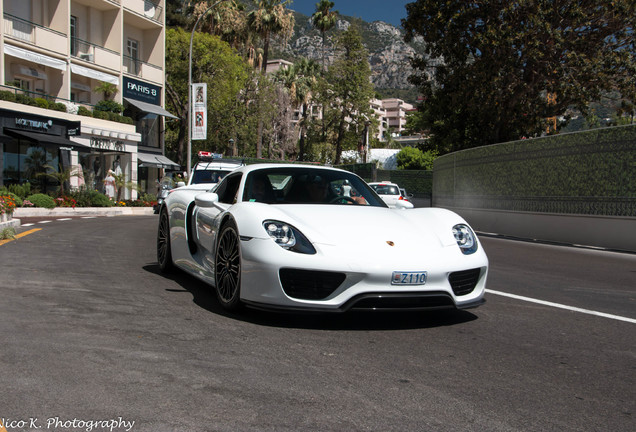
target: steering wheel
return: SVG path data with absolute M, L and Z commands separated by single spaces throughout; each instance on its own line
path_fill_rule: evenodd
M 356 205 L 358 204 L 353 198 L 345 196 L 338 196 L 329 201 L 330 204 L 333 203 L 340 201 L 348 202 Z

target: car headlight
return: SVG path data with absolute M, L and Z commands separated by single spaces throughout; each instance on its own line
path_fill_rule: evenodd
M 264 228 L 268 234 L 278 245 L 287 250 L 299 253 L 310 254 L 315 254 L 316 250 L 306 237 L 298 230 L 292 226 L 283 222 L 267 220 L 262 223 Z
M 468 225 L 462 224 L 454 225 L 452 229 L 453 234 L 462 253 L 466 255 L 471 254 L 477 251 L 478 245 L 476 237 L 474 233 Z

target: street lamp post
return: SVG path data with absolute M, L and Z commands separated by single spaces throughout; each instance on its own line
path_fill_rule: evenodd
M 220 3 L 227 0 L 219 0 L 207 8 L 199 17 L 195 23 L 192 30 L 189 49 L 189 64 L 188 87 L 188 112 L 187 119 L 188 125 L 187 162 L 187 174 L 190 175 L 191 168 L 192 138 L 192 128 L 191 124 L 192 108 L 192 49 L 194 34 L 201 19 L 213 8 Z

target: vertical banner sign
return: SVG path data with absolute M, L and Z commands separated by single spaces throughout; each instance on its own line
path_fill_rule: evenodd
M 191 127 L 192 131 L 192 140 L 205 140 L 207 137 L 207 83 L 197 83 L 192 85 L 192 98 L 193 102 L 192 109 L 192 123 Z

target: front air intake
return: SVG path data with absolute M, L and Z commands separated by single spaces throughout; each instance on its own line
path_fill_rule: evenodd
M 314 271 L 284 268 L 279 271 L 279 275 L 284 292 L 289 296 L 293 298 L 307 300 L 319 300 L 327 298 L 330 295 L 342 284 L 346 277 L 344 273 L 321 271 Z
M 468 270 L 450 273 L 449 277 L 449 281 L 453 291 L 456 296 L 460 296 L 468 294 L 473 291 L 476 286 L 478 282 L 481 271 L 481 269 L 477 268 Z

